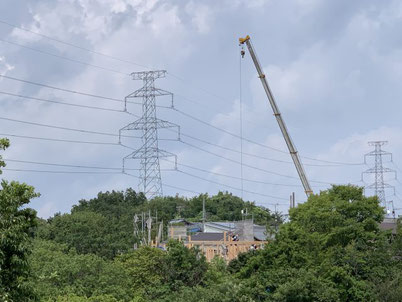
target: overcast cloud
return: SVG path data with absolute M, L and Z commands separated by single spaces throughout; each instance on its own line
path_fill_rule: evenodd
M 402 167 L 402 127 L 400 115 L 402 107 L 402 2 L 373 0 L 341 1 L 297 0 L 292 1 L 254 0 L 189 1 L 137 0 L 51 0 L 29 1 L 2 0 L 0 4 L 0 20 L 92 50 L 88 52 L 0 23 L 0 74 L 68 89 L 120 99 L 141 87 L 141 82 L 132 80 L 127 74 L 148 69 L 95 54 L 99 52 L 155 69 L 166 69 L 169 73 L 167 78 L 158 80 L 156 86 L 175 93 L 175 107 L 229 132 L 239 133 L 239 55 L 238 38 L 249 33 L 294 141 L 302 157 L 361 164 L 365 154 L 373 149 L 366 143 L 371 140 L 388 140 L 386 150 L 392 152 L 394 163 L 385 163 L 390 168 Z M 99 174 L 56 174 L 4 171 L 3 178 L 10 180 L 15 179 L 32 185 L 43 195 L 31 203 L 41 217 L 48 217 L 56 212 L 66 212 L 81 199 L 94 197 L 100 191 L 137 188 L 138 180 L 125 175 Z M 74 107 L 22 99 L 0 93 L 1 117 L 102 132 L 114 133 L 136 118 L 127 114 Z M 120 146 L 57 142 L 10 137 L 11 147 L 3 154 L 6 159 L 107 167 L 120 167 L 122 158 L 132 151 Z M 242 79 L 243 135 L 247 138 L 282 150 L 286 147 L 248 53 L 242 61 Z M 292 177 L 283 177 L 244 167 L 244 178 L 283 185 L 272 185 L 244 182 L 244 190 L 281 197 L 285 200 L 244 192 L 244 198 L 273 209 L 276 202 L 281 211 L 287 212 L 288 196 L 295 190 L 299 203 L 306 199 L 293 165 L 244 156 L 243 163 Z M 327 188 L 329 183 L 351 183 L 362 186 L 361 173 L 371 165 L 321 166 L 326 163 L 303 159 L 308 176 L 315 192 Z M 178 154 L 178 162 L 214 172 L 240 177 L 239 165 L 188 146 L 180 142 L 160 141 L 160 148 Z M 0 91 L 34 97 L 122 110 L 122 104 L 54 90 L 1 78 Z M 239 139 L 194 121 L 173 110 L 158 108 L 158 116 L 180 125 L 181 132 L 240 151 Z M 64 139 L 117 143 L 116 137 L 66 131 L 0 120 L 1 133 Z M 162 172 L 163 183 L 193 191 L 214 194 L 220 190 L 228 190 L 240 196 L 241 192 L 174 172 Z M 244 142 L 243 152 L 289 162 L 289 155 Z M 89 170 L 7 162 L 7 169 L 83 171 Z M 187 142 L 239 162 L 240 154 L 184 138 Z M 238 188 L 240 181 L 181 167 L 184 171 Z M 390 184 L 396 186 L 396 197 L 391 190 L 387 192 L 388 199 L 394 201 L 396 208 L 402 208 L 402 183 L 386 177 Z M 6 41 L 109 69 L 107 70 L 69 61 L 11 44 Z M 164 194 L 191 196 L 195 194 L 164 186 Z M 138 139 L 125 142 L 134 148 L 142 145 Z M 133 105 L 129 110 L 141 115 L 141 107 Z M 160 137 L 170 137 L 171 133 L 161 132 Z M 160 161 L 163 168 L 169 168 L 169 163 Z

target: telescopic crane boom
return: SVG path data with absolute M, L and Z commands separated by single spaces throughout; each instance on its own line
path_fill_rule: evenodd
M 246 44 L 250 54 L 258 73 L 260 79 L 269 101 L 272 108 L 277 121 L 288 148 L 293 161 L 307 196 L 311 195 L 313 192 L 310 185 L 296 148 L 290 136 L 284 121 L 279 110 L 272 93 L 270 89 L 265 75 L 262 69 L 250 40 L 250 38 L 248 35 L 244 38 L 239 38 L 240 45 Z M 245 53 L 243 51 L 242 55 Z

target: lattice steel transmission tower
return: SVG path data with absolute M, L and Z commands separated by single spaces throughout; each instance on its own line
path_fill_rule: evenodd
M 374 167 L 368 169 L 362 173 L 362 179 L 365 174 L 374 174 L 374 182 L 364 188 L 371 190 L 374 190 L 375 194 L 378 198 L 382 205 L 385 209 L 387 214 L 390 214 L 389 204 L 386 199 L 386 194 L 385 196 L 386 189 L 393 189 L 395 195 L 395 188 L 384 181 L 384 173 L 394 173 L 396 179 L 396 171 L 392 169 L 383 166 L 384 157 L 389 157 L 392 162 L 392 153 L 382 150 L 382 146 L 388 143 L 387 141 L 372 141 L 368 143 L 370 146 L 374 146 L 374 150 L 366 154 L 365 155 L 365 164 L 367 157 L 374 157 Z
M 122 131 L 138 130 L 142 131 L 142 146 L 130 154 L 123 158 L 123 173 L 125 173 L 126 160 L 136 159 L 140 159 L 140 174 L 139 191 L 144 193 L 148 200 L 156 196 L 160 196 L 163 194 L 159 158 L 162 157 L 174 157 L 175 169 L 177 166 L 177 159 L 176 155 L 160 149 L 158 145 L 158 129 L 163 128 L 177 128 L 178 139 L 180 139 L 180 130 L 179 126 L 170 122 L 163 120 L 157 118 L 156 109 L 156 97 L 162 96 L 166 96 L 170 97 L 171 103 L 171 108 L 173 108 L 173 94 L 167 91 L 155 87 L 155 80 L 166 76 L 166 70 L 135 72 L 131 74 L 134 80 L 143 80 L 143 87 L 128 95 L 125 99 L 124 110 L 128 112 L 128 104 L 133 103 L 130 99 L 135 98 L 142 98 L 142 117 L 119 130 L 119 143 L 121 143 L 122 135 Z

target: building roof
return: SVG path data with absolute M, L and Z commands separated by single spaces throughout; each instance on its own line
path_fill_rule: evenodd
M 224 234 L 222 233 L 198 233 L 196 234 L 191 236 L 191 241 L 223 241 L 224 237 Z
M 206 221 L 205 226 L 210 227 L 221 229 L 227 231 L 235 230 L 236 226 L 234 222 L 207 222 Z
M 186 225 L 190 225 L 194 224 L 182 218 L 177 218 L 179 219 L 174 219 L 169 222 L 169 224 L 179 224 L 181 223 Z
M 263 241 L 267 240 L 266 229 L 266 227 L 262 226 L 254 225 L 254 239 L 259 241 Z
M 396 234 L 397 230 L 397 219 L 395 218 L 385 218 L 381 224 L 380 225 L 380 229 L 384 231 L 391 230 L 392 234 Z

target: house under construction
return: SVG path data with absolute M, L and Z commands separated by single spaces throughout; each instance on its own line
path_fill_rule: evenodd
M 202 251 L 208 261 L 210 261 L 216 256 L 221 257 L 228 262 L 236 258 L 240 254 L 251 250 L 260 249 L 267 243 L 266 227 L 254 224 L 252 219 L 232 222 L 216 222 L 194 223 L 188 221 L 184 219 L 177 219 L 170 221 L 168 231 L 168 238 L 182 241 L 187 248 L 197 247 Z M 166 243 L 160 243 L 152 242 L 152 246 L 165 249 Z

